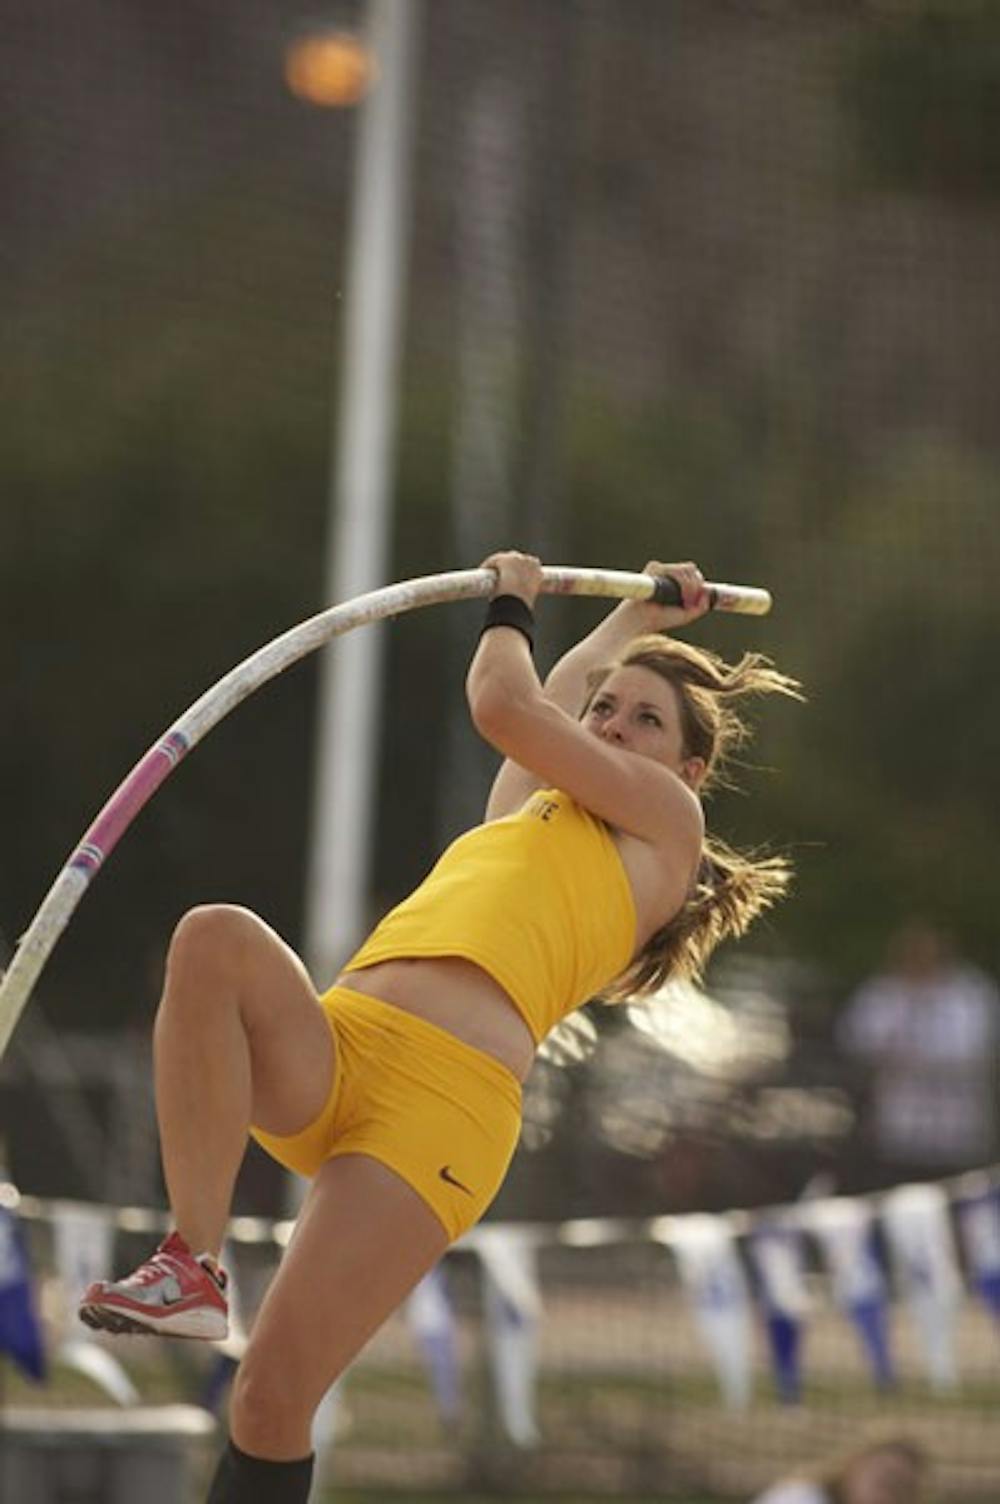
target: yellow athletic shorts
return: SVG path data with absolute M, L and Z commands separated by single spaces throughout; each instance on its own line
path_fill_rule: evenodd
M 454 1241 L 481 1217 L 500 1187 L 518 1142 L 521 1120 L 521 1087 L 516 1077 L 498 1061 L 442 1029 L 399 1008 L 338 985 L 320 997 L 337 1045 L 335 1075 L 330 1097 L 318 1117 L 295 1136 L 277 1136 L 252 1127 L 252 1137 L 277 1161 L 303 1176 L 312 1177 L 326 1160 L 339 1155 L 361 1153 L 374 1157 L 402 1177 L 434 1211 Z

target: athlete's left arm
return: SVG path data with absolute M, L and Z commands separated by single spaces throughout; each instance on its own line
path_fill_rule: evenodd
M 678 606 L 661 605 L 652 600 L 621 600 L 593 629 L 562 655 L 544 679 L 544 691 L 547 698 L 576 718 L 582 713 L 590 692 L 590 678 L 595 671 L 609 666 L 632 641 L 643 635 L 665 633 L 696 620 L 709 609 L 709 598 L 702 572 L 694 562 L 667 564 L 654 560 L 646 563 L 642 572 L 652 576 L 668 576 L 680 587 L 682 604 Z
M 563 654 L 546 676 L 543 687 L 544 697 L 575 719 L 581 715 L 589 693 L 591 673 L 610 664 L 631 641 L 644 634 L 665 632 L 699 618 L 709 607 L 702 572 L 692 562 L 665 564 L 653 559 L 644 566 L 644 572 L 653 575 L 668 575 L 677 581 L 683 595 L 680 607 L 661 606 L 652 601 L 623 600 L 594 628 Z M 494 780 L 487 803 L 486 819 L 494 819 L 516 810 L 543 783 L 536 774 L 511 758 L 505 758 Z M 509 578 L 504 583 L 523 587 L 524 581 Z

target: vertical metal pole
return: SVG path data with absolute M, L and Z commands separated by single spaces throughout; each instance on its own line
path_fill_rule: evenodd
M 517 456 L 516 412 L 519 258 L 523 242 L 524 130 L 521 80 L 496 61 L 467 100 L 458 147 L 457 314 L 455 334 L 458 370 L 451 492 L 451 532 L 458 565 L 475 565 L 492 550 L 517 542 L 513 519 L 514 468 Z M 465 618 L 454 616 L 446 650 L 449 696 L 441 770 L 438 841 L 441 847 L 480 818 L 494 756 L 473 734 L 461 688 L 471 648 Z
M 377 79 L 362 109 L 356 161 L 348 271 L 348 296 L 338 418 L 331 467 L 331 519 L 327 549 L 326 590 L 328 603 L 342 602 L 387 582 L 389 499 L 401 337 L 404 272 L 407 260 L 416 58 L 422 0 L 368 0 L 368 39 L 377 67 Z M 326 985 L 361 935 L 367 919 L 374 783 L 376 774 L 383 629 L 378 626 L 350 635 L 323 656 L 321 665 L 312 831 L 304 948 L 316 984 Z

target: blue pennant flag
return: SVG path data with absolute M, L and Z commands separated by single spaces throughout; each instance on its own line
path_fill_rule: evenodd
M 878 1388 L 887 1390 L 895 1385 L 896 1377 L 889 1344 L 888 1319 L 888 1295 L 885 1276 L 878 1253 L 872 1209 L 862 1200 L 853 1198 L 835 1198 L 814 1203 L 809 1212 L 810 1225 L 821 1243 L 832 1280 L 834 1300 L 856 1329 Z
M 957 1204 L 958 1221 L 971 1282 L 980 1297 L 994 1316 L 1000 1319 L 1000 1188 L 991 1188 L 981 1193 L 962 1198 Z
M 896 1376 L 889 1348 L 887 1306 L 883 1295 L 867 1298 L 858 1298 L 848 1306 L 848 1314 L 857 1331 L 869 1360 L 876 1383 L 880 1389 L 889 1389 L 895 1386 Z
M 775 1378 L 779 1399 L 786 1404 L 795 1404 L 800 1401 L 802 1389 L 800 1352 L 801 1344 L 801 1322 L 775 1307 L 767 1307 L 765 1311 L 766 1327 L 774 1366 Z
M 801 1233 L 788 1227 L 764 1224 L 751 1234 L 750 1251 L 757 1272 L 764 1320 L 770 1347 L 778 1396 L 783 1403 L 794 1404 L 800 1401 L 802 1393 L 801 1352 L 803 1327 L 809 1311 L 809 1299 L 805 1284 Z
M 40 1326 L 36 1313 L 29 1268 L 20 1230 L 12 1213 L 6 1207 L 0 1207 L 0 1351 L 8 1353 L 24 1372 L 38 1383 L 46 1378 L 46 1361 Z

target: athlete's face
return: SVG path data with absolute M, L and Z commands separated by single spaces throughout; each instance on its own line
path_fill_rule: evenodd
M 670 768 L 693 787 L 697 787 L 704 773 L 703 760 L 686 755 L 681 726 L 680 705 L 676 690 L 654 671 L 637 664 L 613 669 L 594 695 L 585 718 L 585 725 L 592 733 L 629 751 L 655 760 Z

